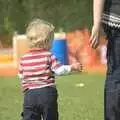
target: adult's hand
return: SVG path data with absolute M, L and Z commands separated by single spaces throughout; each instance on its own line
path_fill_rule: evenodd
M 100 38 L 100 27 L 93 26 L 90 38 L 89 42 L 90 41 L 89 43 L 92 48 L 95 49 L 98 47 Z

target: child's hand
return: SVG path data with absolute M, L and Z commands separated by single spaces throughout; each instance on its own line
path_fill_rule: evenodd
M 75 63 L 71 64 L 71 66 L 72 70 L 81 71 L 82 71 L 82 64 L 78 63 Z

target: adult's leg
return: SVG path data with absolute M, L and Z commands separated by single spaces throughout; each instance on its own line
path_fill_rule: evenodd
M 108 28 L 106 31 L 108 38 L 108 46 L 107 55 L 108 67 L 107 76 L 105 84 L 105 88 L 104 101 L 104 109 L 105 107 L 104 112 L 105 120 L 119 120 L 120 118 L 120 87 L 119 89 L 120 85 L 120 31 L 116 29 Z

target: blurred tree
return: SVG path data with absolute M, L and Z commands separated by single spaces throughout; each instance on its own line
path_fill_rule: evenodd
M 26 25 L 28 24 L 31 19 L 38 17 L 49 21 L 53 23 L 56 27 L 56 31 L 57 31 L 61 28 L 65 31 L 70 31 L 81 28 L 85 27 L 89 27 L 91 26 L 92 14 L 91 16 L 92 4 L 92 0 L 0 0 L 0 14 L 1 12 L 0 19 L 0 34 L 11 34 L 15 31 L 18 31 L 19 34 L 25 32 Z

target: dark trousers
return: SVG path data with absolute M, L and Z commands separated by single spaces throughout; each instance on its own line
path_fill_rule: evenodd
M 108 39 L 107 52 L 107 62 L 108 60 L 107 64 L 108 68 L 107 73 L 105 84 L 104 95 L 104 120 L 120 120 L 120 29 L 112 28 L 109 27 L 105 25 L 103 27 Z
M 23 113 L 23 120 L 58 120 L 58 111 L 57 96 L 57 92 L 56 88 L 50 87 L 44 87 L 46 88 L 41 88 L 29 90 L 26 91 L 24 95 Z

